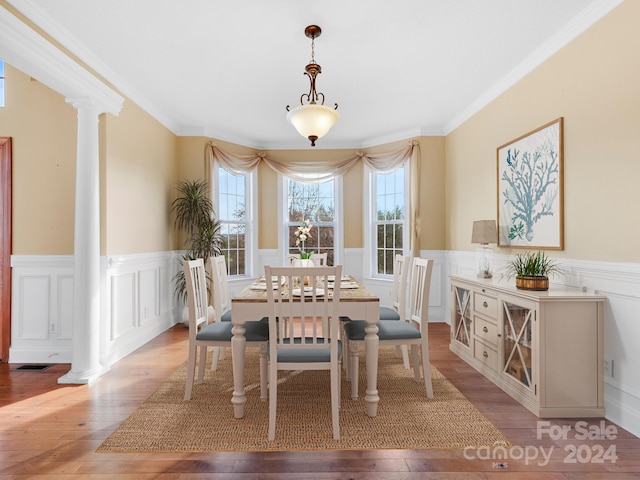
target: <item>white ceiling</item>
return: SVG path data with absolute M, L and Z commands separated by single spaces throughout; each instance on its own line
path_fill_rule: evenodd
M 323 31 L 315 43 L 315 60 L 323 67 L 316 84 L 329 106 L 338 103 L 341 120 L 314 148 L 358 148 L 421 135 L 446 134 L 618 4 L 615 0 L 268 0 L 8 0 L 11 4 L 137 104 L 178 135 L 204 135 L 259 148 L 312 148 L 286 121 L 286 105 L 296 106 L 310 84 L 302 72 L 311 57 L 311 42 L 303 33 L 307 24 L 318 24 Z

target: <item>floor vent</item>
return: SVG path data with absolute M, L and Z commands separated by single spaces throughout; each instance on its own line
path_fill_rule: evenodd
M 15 368 L 15 370 L 28 371 L 43 371 L 52 366 L 51 364 L 26 364 Z

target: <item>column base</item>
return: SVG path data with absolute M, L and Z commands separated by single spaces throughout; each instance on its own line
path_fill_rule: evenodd
M 85 372 L 77 372 L 71 371 L 61 377 L 58 378 L 58 384 L 91 384 L 111 369 L 107 367 L 104 367 L 97 370 Z

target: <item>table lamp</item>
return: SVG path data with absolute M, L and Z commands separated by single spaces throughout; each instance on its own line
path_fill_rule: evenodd
M 492 278 L 492 259 L 493 249 L 489 247 L 489 243 L 497 243 L 497 233 L 496 222 L 493 220 L 482 220 L 473 222 L 472 238 L 471 242 L 481 244 L 481 247 L 476 249 L 476 272 L 478 277 L 485 278 Z

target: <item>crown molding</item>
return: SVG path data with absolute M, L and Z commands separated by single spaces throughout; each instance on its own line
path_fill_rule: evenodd
M 0 8 L 0 56 L 9 64 L 41 82 L 67 98 L 90 98 L 101 113 L 109 113 L 117 116 L 122 108 L 123 98 L 79 65 L 69 57 L 4 8 Z
M 97 57 L 82 43 L 40 7 L 40 5 L 32 0 L 6 0 L 10 4 L 36 25 L 53 38 L 95 72 L 111 84 L 137 105 L 172 132 L 177 135 L 178 126 L 170 117 L 160 110 L 140 92 L 135 89 L 120 76 Z
M 446 136 L 502 94 L 620 4 L 625 0 L 599 0 L 588 6 L 564 28 L 551 37 L 509 73 L 442 127 L 417 127 L 408 131 L 390 133 L 386 135 L 348 142 L 326 139 L 316 149 L 366 148 L 418 136 Z M 98 83 L 106 88 L 104 84 L 4 9 L 0 8 L 0 53 L 8 63 L 39 80 L 68 97 L 97 96 L 100 89 L 92 95 L 77 91 L 83 84 L 77 85 L 79 78 L 83 77 L 85 83 Z M 89 49 L 52 18 L 33 0 L 6 0 L 10 4 L 76 56 L 89 67 L 177 136 L 202 135 L 257 149 L 307 149 L 300 141 L 282 143 L 260 142 L 245 136 L 227 135 L 222 132 L 212 132 L 208 127 L 185 127 L 179 125 L 138 91 L 95 56 Z M 31 37 L 24 48 L 15 48 L 15 55 L 4 53 L 6 45 L 20 43 L 16 38 Z M 8 26 L 6 16 L 11 16 L 22 31 L 17 35 Z M 65 65 L 48 58 L 53 50 L 66 58 Z M 116 103 L 104 100 L 100 104 L 110 105 L 106 111 L 113 113 L 116 109 Z M 25 49 L 31 54 L 25 61 L 21 59 Z M 74 78 L 65 78 L 64 73 L 70 74 L 75 71 Z M 118 96 L 119 100 L 118 112 L 122 106 L 122 98 Z M 16 37 L 9 43 L 5 37 Z
M 561 30 L 552 36 L 544 43 L 510 72 L 445 125 L 443 130 L 446 136 L 510 88 L 590 27 L 623 2 L 625 0 L 600 0 L 586 8 Z

